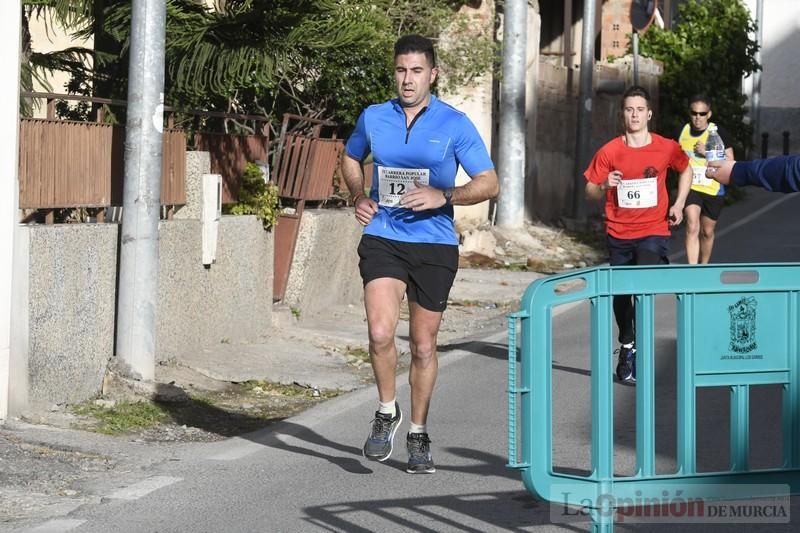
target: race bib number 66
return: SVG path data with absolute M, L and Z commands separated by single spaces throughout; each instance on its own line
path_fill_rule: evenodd
M 652 178 L 634 179 L 622 180 L 617 187 L 617 193 L 618 205 L 623 208 L 645 208 L 657 206 L 657 178 Z
M 386 167 L 382 166 L 378 168 L 379 188 L 379 204 L 386 207 L 395 207 L 399 206 L 401 197 L 407 192 L 415 188 L 414 180 L 416 180 L 425 185 L 429 185 L 429 169 L 414 169 Z

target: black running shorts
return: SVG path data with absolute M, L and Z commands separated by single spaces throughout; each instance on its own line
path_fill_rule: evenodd
M 701 209 L 701 215 L 715 221 L 718 219 L 724 204 L 724 196 L 714 196 L 699 192 L 695 190 L 690 190 L 686 200 L 685 207 L 691 205 L 698 205 Z
M 402 242 L 363 234 L 358 248 L 359 260 L 359 268 L 364 285 L 375 279 L 384 278 L 394 278 L 405 282 L 407 287 L 406 292 L 409 302 L 415 302 L 425 309 L 436 312 L 441 312 L 445 310 L 450 291 L 457 272 L 459 255 L 458 246 L 439 244 Z

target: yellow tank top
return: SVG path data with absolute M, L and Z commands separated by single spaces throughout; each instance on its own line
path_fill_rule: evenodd
M 723 186 L 716 181 L 705 177 L 706 165 L 706 160 L 702 157 L 698 157 L 694 150 L 695 145 L 698 141 L 704 143 L 706 142 L 708 135 L 708 127 L 700 136 L 691 136 L 691 124 L 686 124 L 682 130 L 678 141 L 682 149 L 689 158 L 693 173 L 693 177 L 691 189 L 703 193 L 714 196 L 721 196 L 725 194 L 725 190 Z M 713 124 L 709 122 L 709 127 Z

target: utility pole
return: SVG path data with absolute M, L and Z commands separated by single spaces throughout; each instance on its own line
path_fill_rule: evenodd
M 497 213 L 496 222 L 498 226 L 522 227 L 524 223 L 525 167 L 526 152 L 525 125 L 525 85 L 527 65 L 527 0 L 505 0 L 504 6 L 502 69 L 500 121 L 498 159 L 498 171 L 500 182 L 500 192 L 497 204 Z
M 116 343 L 117 361 L 122 372 L 133 378 L 148 381 L 154 379 L 155 361 L 155 319 L 158 299 L 160 190 L 162 151 L 166 8 L 164 0 L 133 0 L 125 152 L 122 230 L 120 248 L 120 264 Z
M 0 421 L 7 420 L 10 400 L 10 383 L 12 356 L 11 350 L 12 338 L 12 302 L 15 236 L 18 220 L 18 153 L 21 29 L 21 17 L 22 9 L 20 0 L 6 0 L 0 4 L 0 47 L 4 52 L 2 62 L 4 75 L 0 84 L 0 137 L 3 141 L 0 145 L 0 189 Z
M 760 130 L 761 92 L 761 70 L 759 69 L 753 73 L 751 95 L 751 125 L 753 129 L 753 137 L 752 146 L 757 148 Z M 757 0 L 756 9 L 756 40 L 758 48 L 754 58 L 760 67 L 762 59 L 761 49 L 763 45 L 763 29 L 764 23 L 763 0 Z
M 585 184 L 583 173 L 589 162 L 589 148 L 592 130 L 591 125 L 593 98 L 593 82 L 596 0 L 585 0 L 584 5 L 582 31 L 577 121 L 575 168 L 573 173 L 574 177 L 573 206 L 573 218 L 577 224 L 582 225 L 586 219 L 586 209 L 584 196 Z

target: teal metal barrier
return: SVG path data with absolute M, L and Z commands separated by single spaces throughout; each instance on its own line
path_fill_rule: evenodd
M 592 531 L 606 533 L 614 531 L 614 501 L 654 501 L 668 490 L 679 489 L 685 498 L 736 499 L 800 495 L 800 268 L 800 264 L 739 265 L 600 267 L 542 278 L 529 285 L 522 299 L 520 311 L 508 316 L 508 389 L 509 467 L 521 470 L 526 489 L 543 499 L 589 509 L 592 519 Z M 591 307 L 591 473 L 587 477 L 555 472 L 552 462 L 553 435 L 552 406 L 552 324 L 554 307 L 588 299 Z M 613 296 L 630 294 L 635 298 L 637 365 L 636 402 L 636 468 L 633 476 L 614 476 L 612 346 Z M 677 378 L 677 473 L 666 475 L 655 472 L 655 386 L 654 363 L 655 339 L 655 296 L 664 294 L 676 296 Z M 727 472 L 696 472 L 696 388 L 729 386 L 731 393 L 730 447 L 732 464 Z M 749 470 L 749 387 L 769 384 L 783 386 L 783 465 L 779 468 Z M 707 494 L 710 486 L 727 486 L 723 494 Z M 557 491 L 567 485 L 570 492 Z

